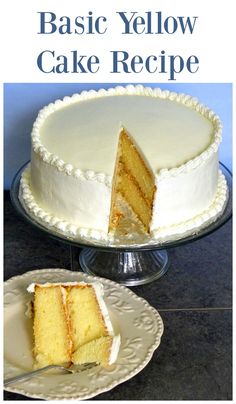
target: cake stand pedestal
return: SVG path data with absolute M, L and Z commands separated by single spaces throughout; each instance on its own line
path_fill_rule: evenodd
M 69 245 L 71 262 L 71 270 L 76 270 L 81 268 L 86 273 L 101 277 L 107 278 L 124 285 L 129 286 L 133 286 L 145 284 L 153 281 L 165 274 L 169 267 L 169 261 L 167 249 L 175 247 L 191 242 L 193 242 L 215 231 L 228 221 L 232 215 L 232 173 L 220 162 L 220 167 L 226 179 L 229 193 L 227 204 L 222 214 L 218 219 L 202 228 L 196 233 L 180 238 L 173 239 L 162 243 L 152 244 L 143 244 L 139 246 L 132 246 L 132 244 L 125 246 L 118 246 L 101 245 L 85 240 L 74 240 L 49 228 L 38 222 L 30 215 L 26 211 L 18 198 L 20 181 L 21 175 L 26 165 L 19 170 L 14 179 L 11 188 L 11 198 L 13 205 L 19 214 L 32 225 L 45 232 L 51 237 Z
M 79 262 L 82 269 L 86 273 L 107 278 L 124 285 L 131 286 L 139 285 L 151 282 L 156 279 L 160 278 L 168 270 L 169 264 L 168 254 L 166 250 L 140 251 L 130 251 L 124 252 L 116 251 L 114 252 L 93 250 L 93 248 L 83 248 L 79 256 Z

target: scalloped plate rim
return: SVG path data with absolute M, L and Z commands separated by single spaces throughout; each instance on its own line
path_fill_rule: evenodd
M 143 298 L 138 296 L 132 291 L 126 287 L 108 279 L 90 275 L 77 271 L 71 271 L 67 269 L 59 268 L 47 268 L 45 269 L 39 269 L 27 271 L 23 274 L 14 276 L 4 282 L 4 298 L 5 296 L 5 288 L 10 284 L 31 275 L 52 273 L 56 271 L 66 275 L 78 275 L 85 279 L 82 280 L 95 281 L 99 281 L 106 284 L 111 285 L 126 292 L 131 295 L 134 300 L 136 299 L 143 302 L 148 309 L 152 312 L 156 320 L 159 320 L 161 327 L 146 355 L 144 360 L 131 372 L 122 377 L 117 380 L 113 380 L 113 382 L 108 385 L 101 388 L 97 388 L 89 393 L 81 394 L 78 392 L 74 394 L 70 393 L 56 396 L 55 394 L 45 393 L 46 394 L 38 393 L 30 393 L 23 389 L 18 387 L 14 387 L 10 386 L 4 387 L 4 390 L 15 393 L 21 394 L 33 398 L 37 398 L 47 400 L 83 400 L 91 398 L 110 390 L 122 383 L 132 378 L 145 368 L 151 359 L 155 350 L 159 347 L 164 329 L 164 325 L 161 317 L 157 310 L 153 307 Z

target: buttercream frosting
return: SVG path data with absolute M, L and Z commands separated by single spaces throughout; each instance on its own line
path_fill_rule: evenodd
M 122 123 L 127 128 L 140 146 L 153 170 L 163 176 L 177 175 L 182 172 L 195 168 L 217 151 L 221 141 L 222 125 L 219 117 L 211 110 L 202 104 L 194 97 L 156 88 L 130 85 L 126 87 L 120 86 L 106 90 L 102 89 L 98 91 L 90 90 L 59 100 L 43 108 L 39 113 L 32 130 L 32 146 L 35 153 L 39 154 L 44 161 L 69 175 L 86 178 L 85 179 L 111 183 L 114 165 L 116 149 L 116 139 L 111 134 L 117 134 Z M 101 135 L 105 148 L 99 157 L 99 151 L 101 147 Z M 148 130 L 148 143 L 146 140 Z M 173 138 L 177 135 L 177 141 Z M 170 148 L 171 144 L 175 147 Z
M 108 228 L 111 200 L 111 186 L 116 154 L 119 129 L 122 125 L 126 127 L 143 153 L 154 174 L 157 191 L 155 196 L 151 226 L 151 236 L 155 241 L 164 239 L 169 236 L 184 234 L 188 231 L 193 231 L 218 216 L 224 208 L 227 195 L 227 185 L 218 168 L 218 148 L 221 141 L 222 126 L 219 117 L 207 107 L 191 96 L 147 87 L 130 85 L 125 87 L 120 86 L 106 90 L 92 91 L 85 91 L 52 103 L 40 111 L 32 130 L 32 150 L 31 163 L 22 176 L 20 191 L 20 198 L 25 208 L 36 220 L 68 237 L 79 239 L 88 239 L 112 243 L 113 235 L 108 233 Z

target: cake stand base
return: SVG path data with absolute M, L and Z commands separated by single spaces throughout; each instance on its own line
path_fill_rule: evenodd
M 110 279 L 121 284 L 128 286 L 133 286 L 142 285 L 153 281 L 165 274 L 169 266 L 169 262 L 168 255 L 166 250 L 147 251 L 137 252 L 106 252 L 91 248 L 83 248 L 79 256 L 79 262 L 82 269 L 85 273 Z

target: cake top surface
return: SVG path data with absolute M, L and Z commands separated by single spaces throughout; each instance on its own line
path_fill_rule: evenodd
M 63 287 L 78 286 L 84 287 L 87 286 L 96 288 L 101 294 L 102 296 L 103 294 L 103 285 L 99 282 L 88 283 L 83 281 L 78 282 L 74 281 L 75 282 L 54 282 L 36 283 L 32 283 L 27 287 L 27 291 L 30 293 L 34 293 L 37 286 L 43 288 L 47 288 L 59 286 Z
M 184 95 L 175 95 L 174 99 L 155 96 L 150 96 L 145 94 L 121 93 L 110 94 L 104 90 L 102 94 L 97 93 L 93 98 L 93 93 L 88 92 L 88 97 L 80 96 L 69 98 L 57 104 L 52 104 L 40 123 L 39 132 L 40 142 L 47 151 L 65 162 L 81 170 L 91 170 L 109 175 L 113 174 L 119 132 L 121 127 L 125 127 L 142 151 L 151 168 L 156 172 L 163 168 L 169 169 L 180 166 L 199 155 L 210 146 L 214 139 L 214 126 L 211 119 L 198 112 L 196 100 L 187 96 L 188 102 L 183 102 Z

